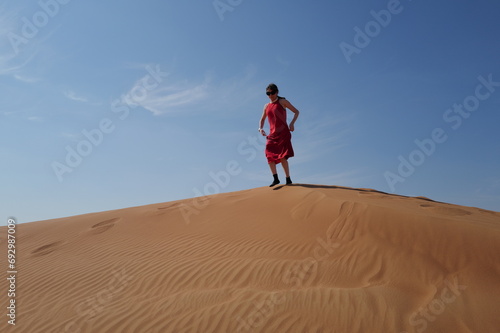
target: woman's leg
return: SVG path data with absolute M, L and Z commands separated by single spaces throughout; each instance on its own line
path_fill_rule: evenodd
M 289 169 L 289 165 L 287 159 L 283 158 L 282 160 L 281 158 L 281 163 L 283 167 L 285 174 L 285 175 L 288 179 L 290 176 Z
M 292 182 L 290 178 L 289 165 L 287 159 L 283 158 L 281 161 L 286 177 L 286 184 L 292 184 Z
M 273 175 L 276 174 L 277 174 L 277 170 L 276 165 L 274 162 L 270 162 L 269 165 L 270 168 Z
M 276 164 L 274 162 L 270 162 L 269 164 L 271 171 L 273 175 L 273 183 L 269 186 L 272 187 L 280 183 L 279 179 L 278 178 Z

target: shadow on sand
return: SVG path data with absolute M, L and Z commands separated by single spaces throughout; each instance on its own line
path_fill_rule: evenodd
M 354 188 L 332 185 L 305 184 L 294 183 L 289 185 L 278 185 L 273 188 L 273 190 L 280 190 L 287 187 L 300 187 L 316 189 L 340 189 L 353 191 L 360 192 L 373 193 L 377 193 L 386 195 L 407 198 L 415 198 L 419 199 L 433 202 L 437 202 L 437 201 L 421 196 L 416 197 L 406 196 L 395 194 L 385 192 L 372 189 L 358 188 Z

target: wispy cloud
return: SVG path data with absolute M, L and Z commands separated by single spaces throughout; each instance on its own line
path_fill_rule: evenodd
M 0 75 L 10 75 L 23 66 L 18 62 L 17 55 L 12 46 L 9 35 L 18 28 L 19 16 L 18 11 L 10 9 L 4 2 L 0 4 L 0 36 L 3 36 L 0 39 Z
M 133 103 L 141 106 L 155 115 L 173 114 L 186 111 L 195 112 L 200 110 L 213 109 L 220 109 L 233 103 L 240 104 L 256 95 L 256 89 L 249 83 L 255 75 L 255 69 L 250 65 L 242 75 L 217 81 L 214 72 L 206 72 L 203 79 L 197 80 L 186 80 L 188 79 L 174 81 L 171 74 L 170 76 L 153 89 L 145 89 L 146 85 L 145 82 L 151 81 L 149 74 L 136 81 L 132 88 L 125 94 Z M 245 99 L 240 97 L 245 95 Z
M 81 139 L 82 134 L 80 133 L 76 133 L 62 132 L 61 131 L 60 136 L 73 142 L 79 142 Z
M 0 75 L 6 75 L 14 77 L 16 80 L 23 81 L 29 83 L 37 82 L 32 80 L 39 80 L 37 79 L 28 77 L 28 76 L 20 73 L 36 56 L 38 52 L 34 51 L 26 56 L 18 56 L 11 54 L 0 54 Z
M 16 28 L 19 20 L 18 12 L 8 8 L 4 2 L 0 4 L 0 34 L 5 37 Z M 10 46 L 9 38 L 3 38 L 0 40 L 0 44 L 3 48 L 6 46 Z
M 351 137 L 353 131 L 351 126 L 349 125 L 351 116 L 345 117 L 338 116 L 336 117 L 328 115 L 314 120 L 306 120 L 299 118 L 299 122 L 296 126 L 297 131 L 297 135 L 300 135 L 300 141 L 296 143 L 297 150 L 301 152 L 300 156 L 296 159 L 297 163 L 305 163 L 317 159 L 320 154 L 330 154 L 337 150 L 347 146 L 349 137 Z
M 35 79 L 31 78 L 26 75 L 20 75 L 19 72 L 27 66 L 36 56 L 44 51 L 44 43 L 59 29 L 61 24 L 57 24 L 50 19 L 51 23 L 38 28 L 34 34 L 27 35 L 23 27 L 25 24 L 23 20 L 32 18 L 34 13 L 40 12 L 40 3 L 32 4 L 32 13 L 25 16 L 21 13 L 26 13 L 28 6 L 25 4 L 20 4 L 14 1 L 4 1 L 0 3 L 0 37 L 0 70 L 0 75 L 8 75 L 12 76 L 17 80 L 29 83 L 33 83 Z
M 195 105 L 197 103 L 199 103 L 208 96 L 209 82 L 209 78 L 205 78 L 203 82 L 194 83 L 187 80 L 172 82 L 166 82 L 165 78 L 162 78 L 160 83 L 157 79 L 156 82 L 150 73 L 137 80 L 134 84 L 122 97 L 123 101 L 126 103 L 138 105 L 149 111 L 155 115 L 171 114 L 180 111 L 180 109 Z
M 35 83 L 40 81 L 41 79 L 39 78 L 26 76 L 22 74 L 17 73 L 12 76 L 17 80 L 26 83 Z
M 179 84 L 169 85 L 165 87 L 162 87 L 148 94 L 147 98 L 139 103 L 141 106 L 150 111 L 155 115 L 159 115 L 173 113 L 181 109 L 199 104 L 209 96 L 209 90 L 210 88 L 208 80 L 198 84 Z
M 65 91 L 64 93 L 65 97 L 66 97 L 71 100 L 78 102 L 88 102 L 88 99 L 84 97 L 77 95 L 75 92 L 71 91 Z
M 27 118 L 29 121 L 38 122 L 42 122 L 43 120 L 43 118 L 36 116 L 31 116 Z

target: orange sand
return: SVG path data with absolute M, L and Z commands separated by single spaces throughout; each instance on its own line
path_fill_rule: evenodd
M 274 188 L 266 187 L 205 197 L 17 225 L 16 326 L 7 324 L 7 286 L 5 277 L 2 281 L 0 332 L 201 332 L 390 332 L 483 333 L 500 331 L 500 213 L 474 208 L 435 202 L 428 199 L 397 196 L 371 190 L 296 184 Z M 2 271 L 5 275 L 7 227 L 0 229 Z

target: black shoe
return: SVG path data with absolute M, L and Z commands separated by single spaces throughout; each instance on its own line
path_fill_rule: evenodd
M 286 185 L 288 185 L 292 184 L 291 178 L 289 177 L 287 177 L 286 180 Z
M 273 174 L 274 181 L 273 182 L 270 186 L 269 184 L 269 187 L 272 187 L 280 183 L 279 178 L 278 180 L 278 176 L 277 174 Z
M 272 187 L 278 184 L 280 184 L 280 181 L 278 180 L 274 180 L 272 184 L 268 186 L 271 187 Z

